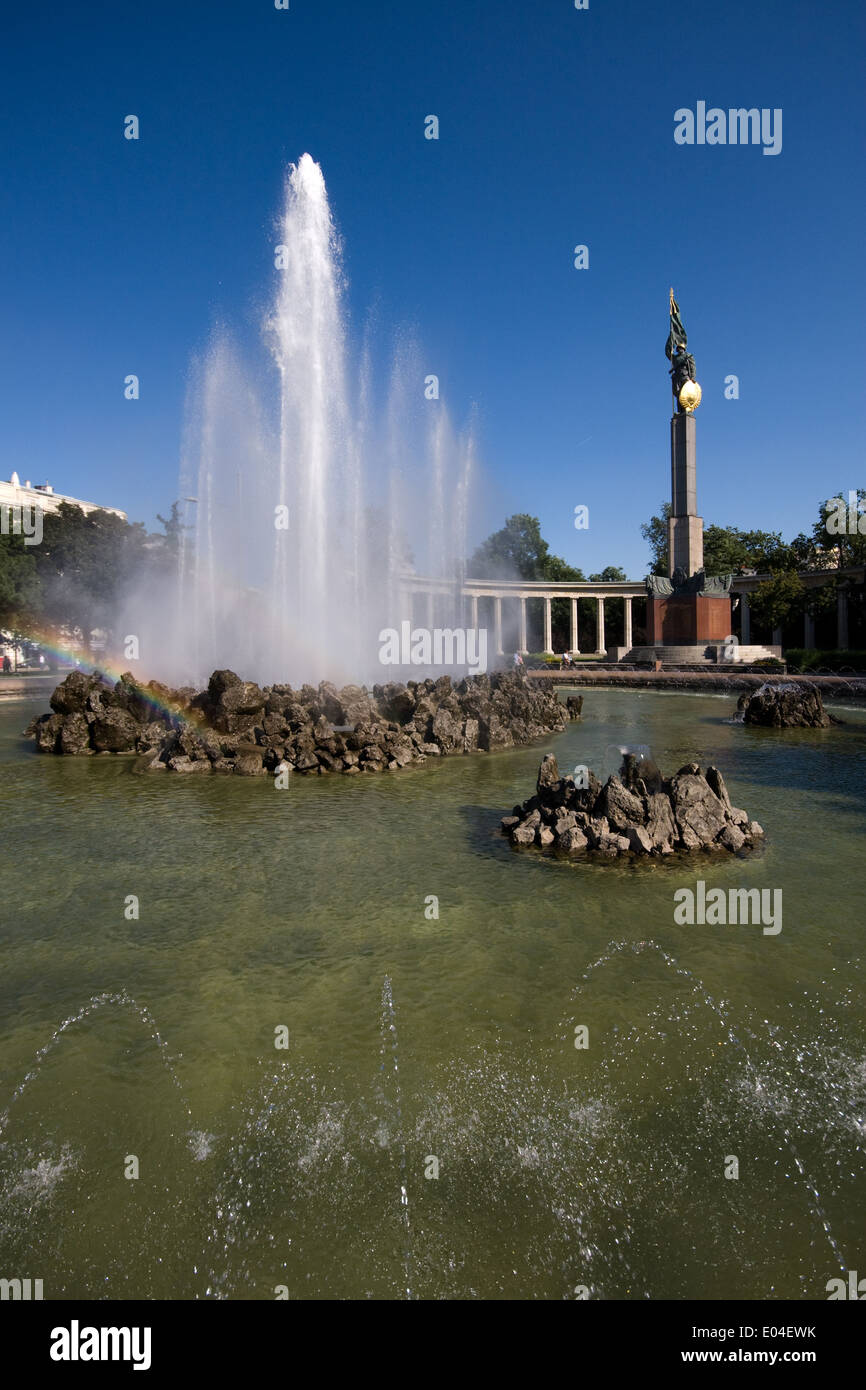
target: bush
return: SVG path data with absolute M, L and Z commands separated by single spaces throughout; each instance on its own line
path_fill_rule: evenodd
M 792 648 L 785 651 L 785 658 L 790 668 L 796 668 L 801 671 L 820 670 L 866 673 L 866 651 L 852 650 L 831 650 L 823 651 Z

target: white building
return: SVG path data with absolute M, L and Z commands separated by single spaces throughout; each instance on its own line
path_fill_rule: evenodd
M 118 509 L 89 502 L 54 492 L 53 486 L 49 483 L 33 486 L 29 480 L 22 484 L 17 473 L 13 472 L 8 482 L 0 480 L 0 507 L 40 507 L 43 512 L 55 512 L 61 503 L 68 503 L 79 508 L 86 514 L 96 510 L 103 510 L 126 521 L 126 513 Z

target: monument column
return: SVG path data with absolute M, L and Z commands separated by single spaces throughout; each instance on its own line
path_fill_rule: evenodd
M 694 414 L 685 412 L 672 415 L 671 425 L 672 507 L 668 525 L 669 539 L 669 577 L 680 568 L 688 578 L 703 568 L 703 521 L 697 514 L 696 479 L 696 422 Z
M 741 606 L 741 645 L 747 645 L 751 644 L 751 632 L 750 615 L 749 594 L 745 592 L 741 596 L 740 600 Z
M 624 597 L 624 645 L 627 652 L 633 646 L 632 631 L 632 601 L 631 597 Z
M 570 650 L 575 654 L 579 654 L 578 611 L 578 599 L 573 597 L 571 601 L 571 643 Z
M 688 350 L 687 335 L 671 288 L 669 305 L 670 329 L 664 352 L 669 360 L 674 409 L 670 424 L 671 460 L 671 510 L 668 525 L 668 577 L 647 576 L 647 640 L 650 647 L 690 648 L 692 659 L 698 663 L 708 660 L 709 651 L 730 634 L 731 614 L 731 576 L 706 576 L 703 566 L 703 522 L 697 511 L 696 472 L 696 425 L 694 414 L 703 396 L 695 375 L 695 360 Z
M 550 597 L 545 596 L 543 599 L 544 609 L 544 639 L 543 650 L 546 652 L 552 652 L 552 602 Z
M 503 655 L 502 626 L 502 598 L 497 595 L 494 599 L 494 616 L 495 638 L 496 655 Z
M 518 648 L 520 652 L 527 652 L 526 629 L 526 599 L 522 595 L 519 600 L 520 607 L 519 616 L 519 637 Z
M 599 655 L 606 655 L 605 636 L 605 600 L 603 596 L 598 596 L 597 601 L 597 647 Z

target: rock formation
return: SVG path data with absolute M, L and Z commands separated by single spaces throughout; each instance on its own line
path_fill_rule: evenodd
M 127 672 L 113 685 L 103 675 L 72 672 L 49 698 L 53 713 L 36 718 L 27 730 L 41 752 L 84 755 L 100 753 L 137 754 L 136 770 L 254 775 L 281 770 L 312 774 L 390 771 L 431 758 L 524 744 L 565 727 L 568 718 L 551 681 L 528 680 L 523 671 L 477 676 L 453 684 L 450 677 L 367 688 L 349 685 L 339 690 L 327 682 L 294 690 L 288 684 L 260 687 L 228 670 L 214 671 L 204 692 L 188 688 L 171 690 L 155 681 L 142 686 Z
M 838 722 L 826 713 L 819 688 L 813 684 L 802 682 L 766 682 L 754 691 L 743 693 L 738 700 L 737 711 L 744 723 L 772 727 L 827 727 L 832 723 Z
M 664 779 L 653 763 L 628 754 L 618 775 L 611 776 L 603 787 L 591 771 L 584 786 L 560 775 L 554 754 L 546 754 L 540 766 L 535 794 L 501 820 L 502 829 L 516 846 L 532 845 L 570 855 L 592 853 L 612 858 L 622 855 L 668 855 L 678 851 L 715 849 L 732 852 L 752 848 L 764 830 L 744 812 L 732 806 L 722 774 L 713 766 L 704 774 L 696 763 L 685 764 L 671 779 Z

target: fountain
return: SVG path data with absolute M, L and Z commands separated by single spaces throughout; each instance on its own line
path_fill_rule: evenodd
M 669 1216 L 691 1198 L 683 1186 L 691 1170 L 764 1134 L 774 1168 L 781 1166 L 778 1201 L 791 1178 L 801 1255 L 820 1241 L 830 1259 L 811 1256 L 819 1289 L 836 1268 L 846 1275 L 851 1267 L 827 1216 L 827 1205 L 801 1154 L 801 1140 L 816 1139 L 829 1161 L 844 1152 L 846 1170 L 863 1157 L 858 1088 L 847 1094 L 833 1046 L 807 1026 L 805 1046 L 795 1030 L 781 1043 L 771 1030 L 732 1025 L 728 1004 L 654 940 L 614 941 L 584 969 L 571 997 L 582 1013 L 560 1019 L 556 1040 L 536 1043 L 528 1072 L 510 1050 L 488 1046 L 451 1059 L 404 1096 L 392 979 L 386 975 L 381 991 L 379 1076 L 369 1099 L 340 1085 L 340 1073 L 286 1060 L 265 1065 L 220 1139 L 195 1129 L 186 1133 L 186 1166 L 175 1170 L 173 1296 L 200 1298 L 358 1296 L 395 1298 L 523 1296 L 646 1299 L 658 1295 L 645 1252 L 655 1250 Z M 55 1029 L 0 1115 L 0 1229 L 8 1251 L 23 1258 L 36 1205 L 49 1212 L 59 1190 L 86 1182 L 88 1159 L 54 1133 L 55 1158 L 8 1146 L 11 1112 L 66 1034 L 106 1007 L 132 1013 L 156 1045 L 188 1124 L 194 1115 L 150 1008 L 122 992 L 95 996 Z M 596 1016 L 586 990 L 604 968 L 647 954 L 684 983 L 685 1000 L 670 996 L 624 1030 L 614 1027 L 592 1070 L 563 1072 L 556 1058 L 591 1058 L 574 1050 L 575 1024 Z M 671 1138 L 651 1130 L 657 1097 L 645 1084 L 659 1068 L 671 1090 L 670 1064 L 678 1055 L 684 1070 L 679 1127 Z M 716 1256 L 730 1259 L 743 1239 L 736 1187 L 722 1184 L 715 1230 Z M 660 1278 L 667 1295 L 687 1297 L 694 1263 Z M 432 1153 L 441 1154 L 447 1201 L 421 1174 Z M 698 1049 L 689 997 L 713 1022 Z M 758 1255 L 771 1263 L 772 1209 L 765 1214 Z M 125 1272 L 117 1256 L 102 1281 L 114 1291 Z M 822 1164 L 838 1205 L 839 1162 Z M 47 1290 L 49 1297 L 63 1296 L 60 1274 Z M 158 1223 L 150 1238 L 166 1251 Z M 67 1223 L 79 1203 L 69 1194 Z M 149 1289 L 146 1263 L 137 1276 Z M 408 1194 L 414 1173 L 412 1220 Z
M 377 400 L 369 345 L 359 354 L 350 346 L 338 239 L 321 168 L 308 153 L 288 169 L 275 258 L 277 284 L 263 330 L 272 361 L 260 375 L 276 374 L 275 391 L 263 394 L 226 330 L 219 330 L 191 376 L 181 474 L 186 528 L 181 549 L 174 630 L 142 645 L 161 652 L 160 678 L 199 683 L 214 669 L 229 666 L 259 681 L 380 680 L 378 632 L 413 617 L 403 581 L 410 566 L 445 582 L 438 617 L 449 626 L 463 623 L 459 583 L 465 575 L 466 529 L 473 465 L 472 433 L 457 435 L 441 402 L 425 397 L 425 371 L 416 348 L 403 337 L 394 358 L 384 400 Z M 134 632 L 148 631 L 147 615 L 136 613 Z

